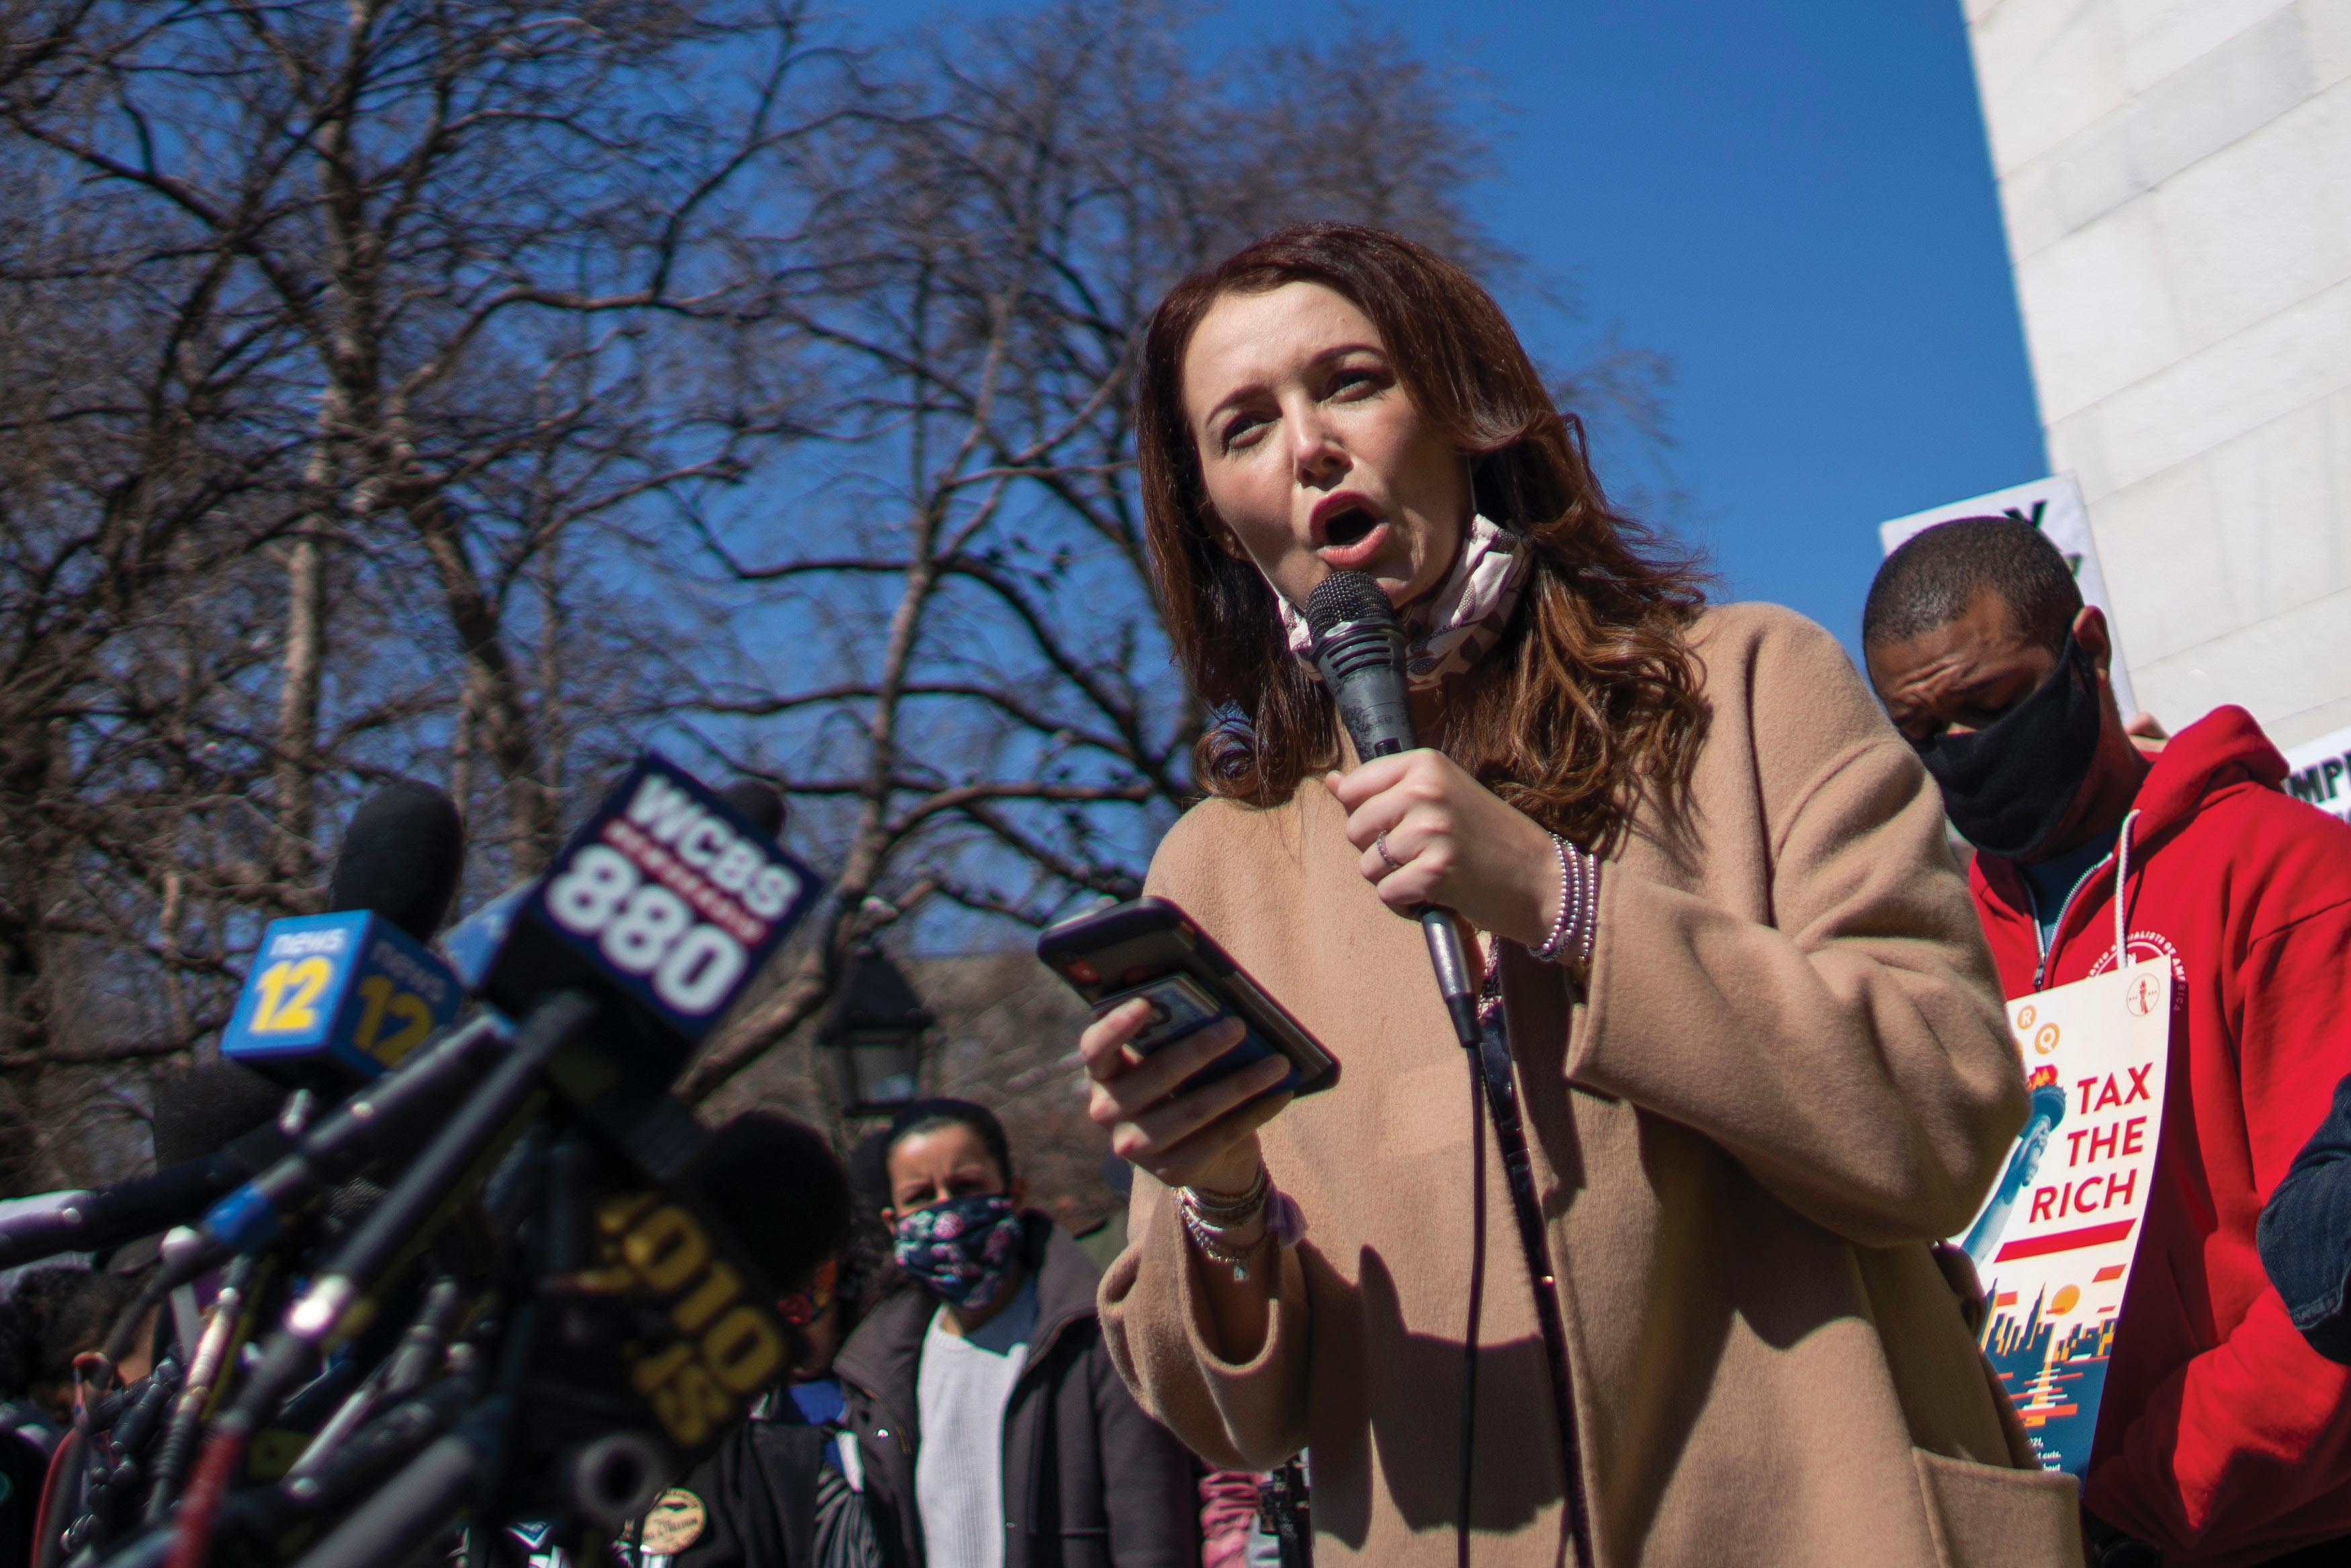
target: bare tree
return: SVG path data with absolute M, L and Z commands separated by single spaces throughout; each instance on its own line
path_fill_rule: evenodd
M 0 197 L 18 218 L 0 238 L 0 1144 L 11 1184 L 89 1175 L 78 1103 L 113 1104 L 128 1064 L 184 1049 L 224 1014 L 240 910 L 276 906 L 284 892 L 253 859 L 245 685 L 256 660 L 248 636 L 272 607 L 256 587 L 256 551 L 287 516 L 291 449 L 267 416 L 266 353 L 224 298 L 216 257 L 153 253 L 140 234 L 50 166 L 0 160 Z M 55 85 L 19 72 L 9 85 L 33 92 Z M 187 860 L 173 845 L 204 839 L 208 852 Z
M 1153 843 L 1193 794 L 1189 750 L 1209 718 L 1170 670 L 1133 485 L 1133 379 L 1138 328 L 1175 277 L 1283 220 L 1340 216 L 1404 229 L 1521 286 L 1544 285 L 1468 216 L 1485 156 L 1451 111 L 1457 96 L 1392 36 L 1365 28 L 1285 52 L 1286 71 L 1202 67 L 1160 0 L 1058 5 L 862 64 L 824 47 L 790 0 L 26 0 L 0 10 L 0 196 L 32 215 L 0 247 L 0 1090 L 44 1105 L 39 1072 L 98 1072 L 190 1048 L 225 1016 L 242 959 L 266 918 L 311 907 L 342 802 L 386 774 L 442 774 L 468 813 L 478 888 L 542 866 L 569 804 L 651 730 L 791 790 L 799 837 L 833 883 L 799 946 L 682 1085 L 703 1101 L 819 1013 L 852 947 L 895 923 L 933 948 L 1035 926 L 1084 898 L 1134 892 Z M 1019 1071 L 1043 1085 L 1061 1055 L 1032 1042 Z M 984 1075 L 991 1045 L 964 1049 L 955 1074 Z
M 460 670 L 452 749 L 488 764 L 514 868 L 539 865 L 558 833 L 559 762 L 551 754 L 532 640 L 554 618 L 549 563 L 569 560 L 568 588 L 593 594 L 594 549 L 558 542 L 670 486 L 733 476 L 738 443 L 759 426 L 760 387 L 688 338 L 736 329 L 739 309 L 726 247 L 734 182 L 803 132 L 785 92 L 810 58 L 795 11 L 727 0 L 590 0 L 558 16 L 525 0 L 304 0 L 270 5 L 232 0 L 205 7 L 101 4 L 87 26 L 95 45 L 71 89 L 11 108 L 15 131 L 111 192 L 164 248 L 222 257 L 225 288 L 272 338 L 286 410 L 308 420 L 300 514 L 279 545 L 285 583 L 270 782 L 276 874 L 289 883 L 310 875 L 319 851 L 318 784 L 354 763 L 332 746 L 355 688 L 373 702 L 453 652 Z M 337 618 L 355 600 L 381 607 L 370 629 L 415 633 L 422 659 L 386 659 L 381 644 L 336 658 Z M 447 694 L 410 704 L 448 722 Z M 420 594 L 435 607 L 434 625 L 417 624 Z
M 42 1072 L 183 1052 L 224 1022 L 242 957 L 267 917 L 313 908 L 340 799 L 388 774 L 447 769 L 493 882 L 535 868 L 557 837 L 566 779 L 622 752 L 673 677 L 678 644 L 637 599 L 611 534 L 674 487 L 728 484 L 789 409 L 782 366 L 737 352 L 747 324 L 741 187 L 777 161 L 839 105 L 840 80 L 787 0 L 591 0 L 557 14 L 521 0 L 310 0 L 156 6 L 135 0 L 39 0 L 0 15 L 0 186 L 20 220 L 0 244 L 0 1073 L 20 1106 L 47 1103 Z
M 899 80 L 881 109 L 841 127 L 810 171 L 810 215 L 788 254 L 798 292 L 784 307 L 832 377 L 831 467 L 801 448 L 802 498 L 789 513 L 699 520 L 725 576 L 759 591 L 750 625 L 822 627 L 791 639 L 788 660 L 746 647 L 740 680 L 715 686 L 700 702 L 715 743 L 776 773 L 828 836 L 837 878 L 820 929 L 768 997 L 745 1013 L 687 1074 L 685 1093 L 706 1096 L 823 1004 L 846 952 L 872 929 L 931 905 L 1034 927 L 1082 896 L 1131 895 L 1151 845 L 1191 794 L 1190 750 L 1207 717 L 1169 669 L 1131 476 L 1136 336 L 1153 304 L 1179 275 L 1286 219 L 1332 216 L 1397 226 L 1456 254 L 1507 262 L 1468 218 L 1461 197 L 1480 153 L 1387 36 L 1363 32 L 1314 50 L 1315 107 L 1286 96 L 1279 80 L 1205 73 L 1186 60 L 1172 10 L 1140 1 L 1102 8 L 1064 3 L 943 46 Z
M 59 1009 L 93 1001 L 91 986 L 60 981 L 77 944 L 152 952 L 176 944 L 171 925 L 119 907 L 125 884 L 145 883 L 148 830 L 140 799 L 176 769 L 183 787 L 170 792 L 184 807 L 193 793 L 219 801 L 240 782 L 203 731 L 235 719 L 218 700 L 249 661 L 236 637 L 236 578 L 284 514 L 287 448 L 256 410 L 254 342 L 224 310 L 217 266 L 202 258 L 152 258 L 118 228 L 20 167 L 5 172 L 13 207 L 44 218 L 14 226 L 0 250 L 0 1069 L 56 1057 Z M 235 854 L 215 860 L 224 893 L 267 901 L 276 890 Z M 151 659 L 189 623 L 198 585 L 214 597 L 198 647 Z M 140 1054 L 173 1047 L 154 1036 L 83 1044 L 80 1056 Z M 185 772 L 202 753 L 204 780 Z

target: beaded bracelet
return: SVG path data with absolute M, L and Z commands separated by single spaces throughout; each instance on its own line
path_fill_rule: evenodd
M 1234 1249 L 1226 1242 L 1222 1228 L 1207 1222 L 1188 1202 L 1178 1202 L 1184 1227 L 1192 1243 L 1207 1260 L 1230 1269 L 1236 1283 L 1249 1279 L 1248 1264 L 1250 1257 L 1262 1246 L 1271 1232 L 1261 1235 L 1257 1241 L 1244 1248 Z
M 1543 942 L 1529 950 L 1537 961 L 1550 962 L 1569 955 L 1579 967 L 1588 969 L 1596 937 L 1599 870 L 1597 859 L 1554 834 L 1552 839 L 1561 869 L 1562 895 L 1560 911 Z

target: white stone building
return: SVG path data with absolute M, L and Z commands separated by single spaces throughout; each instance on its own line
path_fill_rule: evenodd
M 2229 701 L 2245 704 L 2296 758 L 2351 725 L 2351 0 L 1963 0 L 2052 468 L 2078 475 L 2140 703 L 2175 725 Z

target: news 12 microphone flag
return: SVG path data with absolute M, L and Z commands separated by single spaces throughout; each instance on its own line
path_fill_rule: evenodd
M 252 969 L 222 1039 L 222 1055 L 234 1063 L 265 1071 L 331 1060 L 362 1081 L 398 1065 L 422 1043 L 453 1021 L 464 998 L 458 978 L 447 963 L 381 916 L 361 910 L 277 919 L 265 929 Z
M 1972 1258 L 1986 1293 L 1981 1344 L 2044 1467 L 2081 1477 L 2086 1470 L 2104 1383 L 2152 1188 L 2164 1098 L 2174 980 L 2168 954 L 2148 953 L 2143 961 L 2010 1002 L 2006 1009 L 2026 1065 L 2029 1116 L 1984 1207 L 1959 1241 Z

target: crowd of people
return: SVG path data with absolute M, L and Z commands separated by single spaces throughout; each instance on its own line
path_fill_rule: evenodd
M 1153 317 L 1137 385 L 1140 495 L 1178 665 L 1215 724 L 1196 755 L 1202 800 L 1158 847 L 1147 888 L 1179 905 L 1343 1064 L 1337 1090 L 1292 1101 L 1280 1059 L 1202 1075 L 1241 1034 L 1231 1019 L 1141 1052 L 1142 1004 L 1108 1008 L 1078 1042 L 1092 1115 L 1134 1176 L 1130 1212 L 1093 1254 L 1029 1204 L 1018 1154 L 987 1108 L 956 1099 L 908 1104 L 842 1163 L 812 1130 L 778 1122 L 735 1182 L 794 1190 L 802 1231 L 838 1240 L 779 1312 L 792 1331 L 789 1376 L 646 1520 L 629 1550 L 686 1568 L 1164 1568 L 1303 1563 L 2239 1565 L 2351 1563 L 2351 827 L 2287 796 L 2279 751 L 2241 707 L 2162 725 L 2116 707 L 2110 630 L 2052 544 L 2015 518 L 1965 518 L 1918 534 L 1886 558 L 1867 596 L 1859 671 L 1830 634 L 1784 609 L 1708 603 L 1703 576 L 1608 504 L 1583 443 L 1490 296 L 1451 261 L 1375 230 L 1314 224 L 1278 232 L 1178 286 Z M 1984 1288 L 1959 1248 L 2025 1122 L 2029 1085 L 2003 1003 L 2143 962 L 2169 973 L 2169 1057 L 2154 1169 L 2085 1466 L 2050 1470 L 1980 1344 Z M 132 1299 L 126 1277 L 54 1268 L 0 1285 L 0 1568 L 55 1563 L 31 1538 L 47 1455 L 72 1414 L 76 1366 Z M 1302 607 L 1333 572 L 1366 573 L 1403 617 L 1416 749 L 1360 759 L 1313 668 Z M 1499 1086 L 1457 1047 L 1412 915 L 1435 904 L 1474 929 L 1481 1028 L 1507 1050 Z

